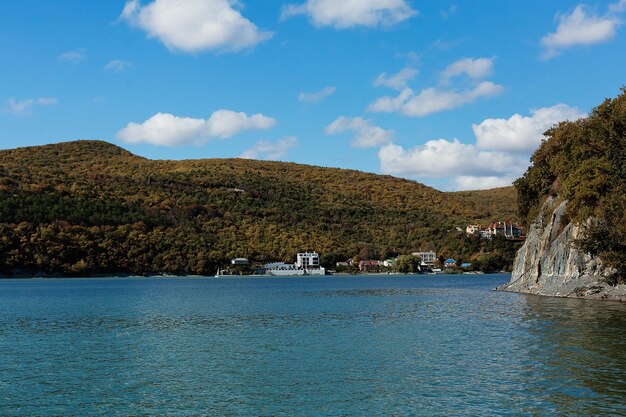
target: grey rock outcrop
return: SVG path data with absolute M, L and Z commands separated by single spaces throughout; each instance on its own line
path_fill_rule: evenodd
M 531 225 L 524 245 L 517 253 L 510 282 L 502 286 L 499 290 L 519 292 L 550 296 L 583 298 L 626 301 L 626 285 L 611 286 L 606 283 L 605 278 L 612 272 L 599 259 L 577 249 L 575 242 L 582 235 L 582 228 L 570 222 L 563 224 L 567 201 L 560 202 L 551 196 L 544 204 L 540 213 Z

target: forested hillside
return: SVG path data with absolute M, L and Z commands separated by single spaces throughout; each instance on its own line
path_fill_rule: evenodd
M 510 262 L 510 248 L 488 246 L 457 231 L 471 222 L 487 223 L 494 220 L 516 220 L 516 196 L 512 187 L 478 192 L 445 193 L 408 180 L 347 170 L 324 168 L 287 163 L 236 159 L 214 159 L 179 161 L 150 160 L 136 156 L 116 146 L 101 141 L 77 141 L 51 145 L 0 151 L 0 273 L 7 275 L 47 274 L 82 275 L 125 273 L 138 274 L 170 273 L 175 274 L 212 274 L 219 265 L 236 256 L 244 256 L 259 260 L 292 260 L 299 250 L 317 250 L 327 265 L 357 254 L 379 257 L 421 249 L 436 249 L 442 256 L 459 256 L 465 259 L 495 256 L 502 262 Z
M 521 179 L 516 181 L 519 198 L 520 213 L 530 220 L 536 216 L 548 194 L 568 201 L 566 215 L 562 220 L 563 227 L 571 221 L 584 227 L 585 236 L 576 243 L 584 251 L 600 257 L 607 265 L 615 269 L 615 274 L 610 278 L 611 283 L 625 282 L 626 278 L 626 89 L 622 88 L 620 95 L 614 99 L 608 99 L 592 111 L 589 117 L 573 122 L 565 122 L 547 131 L 547 138 L 532 157 L 532 165 Z

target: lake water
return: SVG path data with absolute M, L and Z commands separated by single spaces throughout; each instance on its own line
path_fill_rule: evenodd
M 626 415 L 626 305 L 621 304 L 537 297 L 490 291 L 510 278 L 506 276 L 375 276 L 363 277 L 219 279 L 207 278 L 0 280 L 0 416 L 401 416 L 485 416 Z

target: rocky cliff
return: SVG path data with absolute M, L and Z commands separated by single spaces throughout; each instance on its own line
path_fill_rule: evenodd
M 578 250 L 575 244 L 576 239 L 581 236 L 582 227 L 563 221 L 567 202 L 550 197 L 544 204 L 540 213 L 530 227 L 525 244 L 518 252 L 514 264 L 511 281 L 499 288 L 501 290 L 562 297 L 573 297 L 622 301 L 626 301 L 626 285 L 610 286 L 604 280 L 612 271 L 603 265 L 602 261 Z

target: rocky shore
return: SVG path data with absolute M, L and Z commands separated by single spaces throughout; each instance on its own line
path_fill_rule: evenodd
M 567 201 L 561 201 L 551 196 L 544 204 L 540 213 L 530 227 L 525 244 L 518 252 L 514 264 L 510 282 L 498 288 L 500 290 L 550 296 L 619 301 L 626 302 L 626 285 L 613 286 L 606 283 L 606 278 L 613 272 L 602 264 L 601 260 L 578 250 L 575 244 L 577 238 L 581 236 L 582 228 L 570 222 L 565 224 L 564 218 Z

